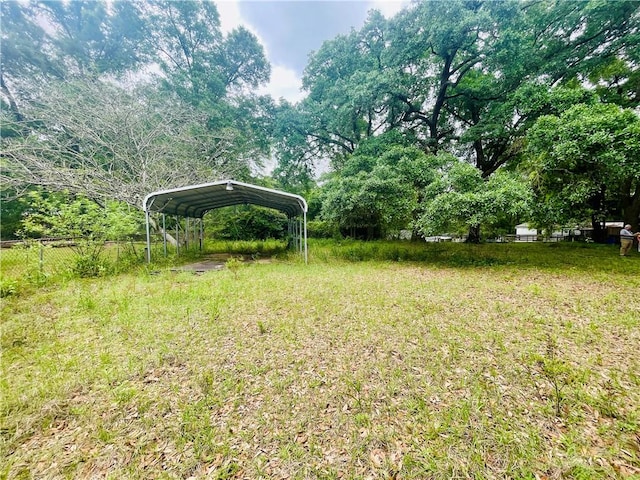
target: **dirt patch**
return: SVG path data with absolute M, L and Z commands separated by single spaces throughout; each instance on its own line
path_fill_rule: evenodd
M 254 259 L 250 256 L 246 256 L 235 254 L 221 253 L 207 255 L 203 260 L 196 263 L 189 264 L 173 269 L 174 272 L 187 271 L 201 273 L 209 271 L 221 270 L 226 268 L 226 262 L 231 258 L 236 258 L 245 263 L 269 263 L 271 259 L 267 258 Z
M 206 260 L 200 262 L 181 266 L 181 267 L 173 269 L 171 270 L 176 272 L 183 271 L 204 272 L 208 271 L 217 270 L 221 270 L 225 268 L 225 261 L 215 260 Z

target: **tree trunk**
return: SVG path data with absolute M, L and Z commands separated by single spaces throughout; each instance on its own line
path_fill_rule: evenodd
M 476 243 L 474 244 L 480 243 L 480 225 L 474 225 L 476 226 L 471 226 L 469 229 L 468 236 L 466 242 L 467 243 Z
M 605 227 L 603 222 L 600 221 L 596 215 L 592 215 L 593 239 L 597 243 L 606 243 L 607 239 L 607 231 Z
M 630 205 L 625 209 L 624 214 L 624 222 L 632 225 L 632 230 L 636 231 L 640 230 L 640 195 L 637 195 Z
M 150 225 L 153 229 L 162 233 L 165 235 L 168 243 L 175 247 L 177 245 L 177 241 L 176 240 L 172 235 L 165 231 L 163 231 L 162 227 L 157 224 L 155 220 L 151 217 L 149 219 Z
M 632 225 L 632 230 L 637 231 L 640 227 L 640 185 L 638 185 L 633 196 L 628 196 L 623 200 L 622 205 L 623 220 L 625 224 L 629 224 Z M 631 184 L 625 185 L 627 192 L 631 190 Z
M 608 239 L 605 224 L 608 212 L 607 211 L 605 202 L 606 196 L 606 185 L 600 185 L 600 191 L 590 198 L 589 203 L 594 213 L 591 215 L 593 230 L 593 240 L 597 243 L 606 243 Z

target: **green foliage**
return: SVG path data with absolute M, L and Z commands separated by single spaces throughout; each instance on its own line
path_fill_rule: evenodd
M 396 140 L 392 137 L 373 139 L 364 143 L 355 153 L 346 160 L 340 173 L 329 180 L 323 187 L 322 218 L 338 227 L 345 235 L 353 237 L 382 238 L 406 228 L 412 228 L 420 203 L 422 189 L 435 180 L 439 175 L 438 171 L 442 164 L 448 161 L 449 157 L 428 155 L 418 149 L 390 143 Z
M 589 76 L 589 80 L 596 85 L 596 93 L 607 103 L 614 103 L 626 108 L 632 108 L 637 106 L 640 102 L 640 70 L 634 68 L 621 58 L 612 58 L 609 63 L 604 63 L 593 70 Z
M 234 87 L 256 87 L 268 81 L 270 70 L 263 48 L 253 34 L 243 27 L 238 27 L 225 36 L 221 31 L 219 14 L 215 3 L 204 1 L 176 2 L 164 0 L 152 0 L 146 7 L 147 24 L 152 40 L 151 48 L 157 53 L 161 68 L 166 74 L 165 81 L 169 89 L 194 105 L 214 105 L 226 96 L 228 89 Z
M 237 280 L 240 269 L 246 266 L 243 261 L 241 257 L 236 257 L 232 256 L 225 262 L 225 266 L 228 270 L 232 272 Z
M 71 2 L 2 3 L 3 33 L 1 106 L 2 110 L 3 188 L 41 185 L 51 190 L 64 188 L 102 202 L 116 198 L 138 208 L 142 197 L 153 190 L 204 182 L 213 178 L 249 179 L 253 167 L 259 167 L 269 151 L 273 99 L 242 93 L 268 82 L 270 67 L 256 37 L 242 26 L 223 35 L 215 3 L 203 1 L 175 2 L 156 0 L 141 2 L 115 2 L 75 0 Z M 145 73 L 152 64 L 161 66 L 162 75 L 152 76 Z M 118 83 L 113 77 L 135 73 Z
M 68 78 L 74 76 L 108 73 L 119 73 L 138 67 L 145 58 L 145 28 L 138 5 L 126 1 L 107 6 L 105 2 L 77 0 L 73 2 L 44 2 L 36 3 L 2 2 L 3 31 L 3 87 L 8 80 L 8 86 L 16 88 L 16 83 L 41 78 Z M 49 28 L 43 29 L 43 21 L 47 22 Z
M 15 199 L 13 200 L 0 200 L 1 204 L 0 217 L 0 239 L 6 240 L 18 238 L 17 233 L 20 228 L 20 225 L 24 211 L 28 208 L 25 202 Z
M 310 190 L 313 183 L 314 165 L 314 153 L 307 142 L 306 127 L 307 119 L 305 115 L 286 101 L 283 100 L 274 111 L 273 130 L 275 152 L 277 159 L 277 164 L 272 174 L 274 178 L 283 190 L 305 194 Z
M 480 171 L 468 163 L 453 161 L 442 172 L 442 177 L 428 186 L 424 193 L 424 210 L 418 222 L 420 232 L 426 236 L 442 233 L 457 233 L 473 228 L 478 228 L 482 225 L 493 226 L 508 223 L 514 225 L 529 213 L 531 206 L 531 192 L 526 181 L 516 174 L 502 170 L 487 179 L 482 178 Z
M 392 240 L 360 241 L 348 239 L 311 239 L 309 243 L 310 264 L 316 261 L 332 263 L 336 261 L 365 262 L 387 261 L 396 262 L 418 262 L 428 266 L 459 268 L 481 268 L 488 267 L 498 269 L 505 267 L 519 269 L 523 272 L 540 269 L 558 274 L 569 272 L 589 273 L 597 263 L 602 271 L 617 272 L 620 267 L 617 249 L 611 246 L 583 242 L 525 243 L 486 243 L 476 244 L 453 242 L 436 243 Z
M 267 83 L 271 68 L 257 38 L 244 27 L 223 33 L 216 4 L 204 1 L 175 2 L 164 0 L 117 2 L 75 0 L 71 2 L 3 2 L 2 88 L 0 94 L 3 161 L 0 173 L 4 186 L 20 189 L 31 184 L 64 189 L 104 203 L 115 198 L 138 208 L 142 196 L 151 191 L 226 177 L 248 180 L 273 152 L 278 162 L 273 176 L 278 185 L 306 196 L 312 192 L 320 161 L 329 163 L 335 171 L 315 205 L 325 206 L 321 217 L 349 235 L 380 238 L 401 228 L 446 229 L 505 229 L 525 210 L 514 182 L 490 178 L 517 167 L 526 153 L 524 137 L 533 123 L 544 114 L 559 117 L 575 104 L 595 105 L 599 100 L 632 108 L 638 105 L 639 57 L 638 2 L 560 2 L 552 0 L 531 3 L 452 0 L 445 2 L 413 2 L 391 19 L 373 10 L 361 28 L 327 41 L 310 56 L 302 83 L 309 96 L 295 105 L 246 92 Z M 635 170 L 624 177 L 597 168 L 598 174 L 610 179 L 597 190 L 586 177 L 567 179 L 574 188 L 561 194 L 549 186 L 539 189 L 537 221 L 546 223 L 572 215 L 604 217 L 607 212 L 618 212 L 635 225 L 640 209 Z M 484 183 L 461 173 L 458 184 L 434 196 L 441 182 L 433 154 L 448 151 L 477 168 Z M 586 139 L 582 146 L 602 151 L 603 162 L 615 163 L 602 148 L 610 137 L 598 134 Z M 512 200 L 516 205 L 504 214 L 488 211 L 484 201 L 503 207 Z M 133 73 L 124 83 L 142 88 L 115 87 L 113 78 Z M 161 66 L 158 76 L 138 75 L 153 64 Z M 562 152 L 558 143 L 557 153 L 569 159 L 576 151 L 570 144 Z M 264 237 L 265 224 L 243 236 Z M 632 124 L 627 132 L 630 143 L 638 135 Z M 537 166 L 534 181 L 543 184 Z
M 285 215 L 272 209 L 250 205 L 246 206 L 229 207 L 215 210 L 207 214 L 207 235 L 217 239 L 240 240 L 253 240 L 282 239 L 286 237 L 287 231 L 287 219 Z
M 29 206 L 22 221 L 21 236 L 33 238 L 44 237 L 65 237 L 80 238 L 91 241 L 121 240 L 139 232 L 142 219 L 140 212 L 133 210 L 127 206 L 117 202 L 110 202 L 104 207 L 82 196 L 74 196 L 67 193 L 48 193 L 39 190 L 30 192 L 23 201 Z
M 411 219 L 411 213 L 415 204 L 415 194 L 410 185 L 403 184 L 399 178 L 391 176 L 391 170 L 383 167 L 377 169 L 370 174 L 361 171 L 357 176 L 336 179 L 326 186 L 324 197 L 322 218 L 336 224 L 349 236 L 363 236 L 368 239 L 379 238 L 392 231 L 397 230 L 407 225 Z
M 636 226 L 640 207 L 640 117 L 632 111 L 613 105 L 589 105 L 579 104 L 556 116 L 542 116 L 528 132 L 528 151 L 531 156 L 527 166 L 540 208 L 535 210 L 537 220 L 542 223 L 555 219 L 555 224 L 591 218 L 598 223 L 610 218 L 613 213 L 619 215 Z
M 433 149 L 450 148 L 459 141 L 470 148 L 472 162 L 487 176 L 505 163 L 517 160 L 519 148 L 518 143 L 527 127 L 537 116 L 551 112 L 535 108 L 536 98 L 528 98 L 520 89 L 528 86 L 569 84 L 591 73 L 594 79 L 602 79 L 602 88 L 624 85 L 627 78 L 633 78 L 638 40 L 636 35 L 638 5 L 620 1 L 607 10 L 601 2 L 566 3 L 547 1 L 523 7 L 516 2 L 485 2 L 450 1 L 446 2 L 417 2 L 388 20 L 376 12 L 371 14 L 361 29 L 324 43 L 311 57 L 305 73 L 304 84 L 311 94 L 298 108 L 299 132 L 306 137 L 307 143 L 330 156 L 336 168 L 340 170 L 344 156 L 354 152 L 363 141 L 385 132 L 408 132 L 416 146 Z M 623 64 L 615 70 L 620 76 L 606 84 L 615 74 L 600 67 L 611 64 L 614 59 Z
M 269 239 L 264 241 L 238 241 L 206 240 L 204 250 L 208 253 L 216 253 L 238 255 L 248 255 L 256 257 L 261 256 L 271 257 L 283 255 L 288 252 L 288 246 L 286 241 L 282 240 Z
M 313 221 L 308 221 L 307 226 L 308 236 L 311 238 L 339 238 L 340 234 L 339 230 L 336 225 L 332 222 L 321 220 L 311 220 Z
M 554 404 L 555 415 L 560 417 L 562 412 L 561 409 L 564 400 L 563 391 L 573 380 L 574 375 L 572 369 L 560 355 L 557 339 L 547 334 L 546 348 L 545 352 L 538 361 L 542 373 L 549 383 L 552 389 L 552 397 Z
M 29 206 L 22 222 L 21 235 L 26 238 L 53 237 L 69 238 L 76 257 L 71 271 L 81 277 L 91 277 L 105 275 L 111 268 L 111 262 L 103 256 L 105 240 L 124 240 L 140 230 L 141 214 L 120 203 L 110 202 L 104 207 L 83 197 L 77 197 L 62 193 L 50 194 L 37 190 L 29 193 L 25 201 Z
M 0 281 L 0 298 L 8 297 L 17 293 L 18 291 L 18 281 L 12 279 L 2 278 Z
M 294 127 L 283 130 L 280 164 L 283 170 L 301 172 L 314 157 L 328 157 L 337 177 L 327 183 L 327 200 L 335 198 L 344 205 L 343 222 L 350 225 L 380 224 L 374 205 L 361 214 L 352 208 L 353 200 L 343 190 L 362 188 L 364 171 L 375 177 L 375 167 L 392 143 L 406 142 L 424 151 L 448 151 L 475 166 L 486 180 L 504 167 L 513 169 L 524 159 L 526 132 L 541 115 L 557 115 L 578 103 L 593 104 L 599 101 L 594 90 L 584 88 L 587 77 L 598 83 L 596 91 L 627 102 L 638 101 L 632 89 L 638 72 L 637 2 L 618 2 L 607 9 L 605 2 L 565 2 L 543 1 L 524 7 L 516 2 L 449 2 L 415 2 L 390 20 L 372 12 L 362 28 L 324 43 L 310 58 L 303 81 L 309 95 L 301 104 L 287 109 L 286 117 Z M 468 217 L 451 228 L 479 225 L 488 217 L 488 227 L 509 223 L 486 213 L 476 213 L 482 202 L 492 198 L 446 195 L 436 210 L 466 208 Z M 335 201 L 327 201 L 324 216 L 337 222 L 340 215 Z M 505 198 L 520 187 L 506 187 L 503 180 L 497 182 L 503 191 L 495 196 Z M 385 136 L 394 136 L 394 142 L 383 142 Z M 520 215 L 526 209 L 515 208 Z
M 86 278 L 103 276 L 110 272 L 112 267 L 110 262 L 102 255 L 102 245 L 94 242 L 80 240 L 74 245 L 78 252 L 72 267 L 72 272 L 82 278 Z

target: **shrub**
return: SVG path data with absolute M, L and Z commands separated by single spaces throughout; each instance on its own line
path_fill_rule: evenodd
M 246 206 L 237 208 L 224 208 L 211 213 L 208 222 L 207 233 L 216 238 L 232 240 L 265 240 L 271 238 L 285 238 L 287 231 L 287 219 L 284 214 L 270 209 L 253 206 Z
M 341 235 L 337 226 L 335 223 L 326 221 L 318 220 L 315 220 L 307 222 L 307 229 L 308 237 L 313 238 L 341 238 Z
M 0 298 L 8 297 L 8 296 L 16 294 L 18 290 L 18 281 L 11 279 L 0 279 Z
M 107 274 L 111 269 L 110 263 L 100 254 L 96 254 L 94 255 L 80 255 L 76 256 L 72 269 L 73 273 L 82 278 L 98 277 Z

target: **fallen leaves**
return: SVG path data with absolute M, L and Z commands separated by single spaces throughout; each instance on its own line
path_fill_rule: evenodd
M 62 359 L 79 367 L 59 367 L 58 383 L 48 390 L 28 382 L 46 377 L 39 358 L 26 357 L 11 367 L 9 381 L 26 386 L 23 392 L 10 398 L 5 459 L 14 477 L 25 468 L 36 477 L 157 477 L 163 475 L 186 478 L 443 478 L 450 476 L 500 478 L 533 475 L 537 478 L 557 478 L 573 464 L 585 465 L 598 475 L 638 476 L 640 443 L 633 430 L 640 395 L 633 377 L 635 348 L 639 341 L 638 325 L 611 320 L 597 298 L 634 292 L 622 286 L 537 272 L 530 278 L 513 271 L 506 280 L 493 271 L 430 270 L 417 266 L 370 265 L 298 268 L 273 264 L 255 267 L 251 276 L 215 278 L 207 276 L 182 278 L 182 296 L 199 300 L 188 304 L 165 303 L 162 275 L 138 284 L 127 315 L 80 326 L 59 324 Z M 559 352 L 583 377 L 567 388 L 561 419 L 549 414 L 549 388 L 533 359 L 544 350 L 544 337 L 551 329 L 558 337 Z M 604 414 L 596 401 L 615 397 L 617 419 Z M 106 350 L 114 368 L 103 373 L 97 360 Z M 97 285 L 95 295 L 117 298 L 106 283 Z M 218 291 L 224 291 L 224 307 L 220 300 L 196 310 Z M 269 326 L 267 335 L 255 330 L 258 320 Z M 215 310 L 216 316 L 206 321 L 206 309 Z M 80 337 L 83 352 L 73 350 Z M 54 310 L 58 323 L 67 317 Z

